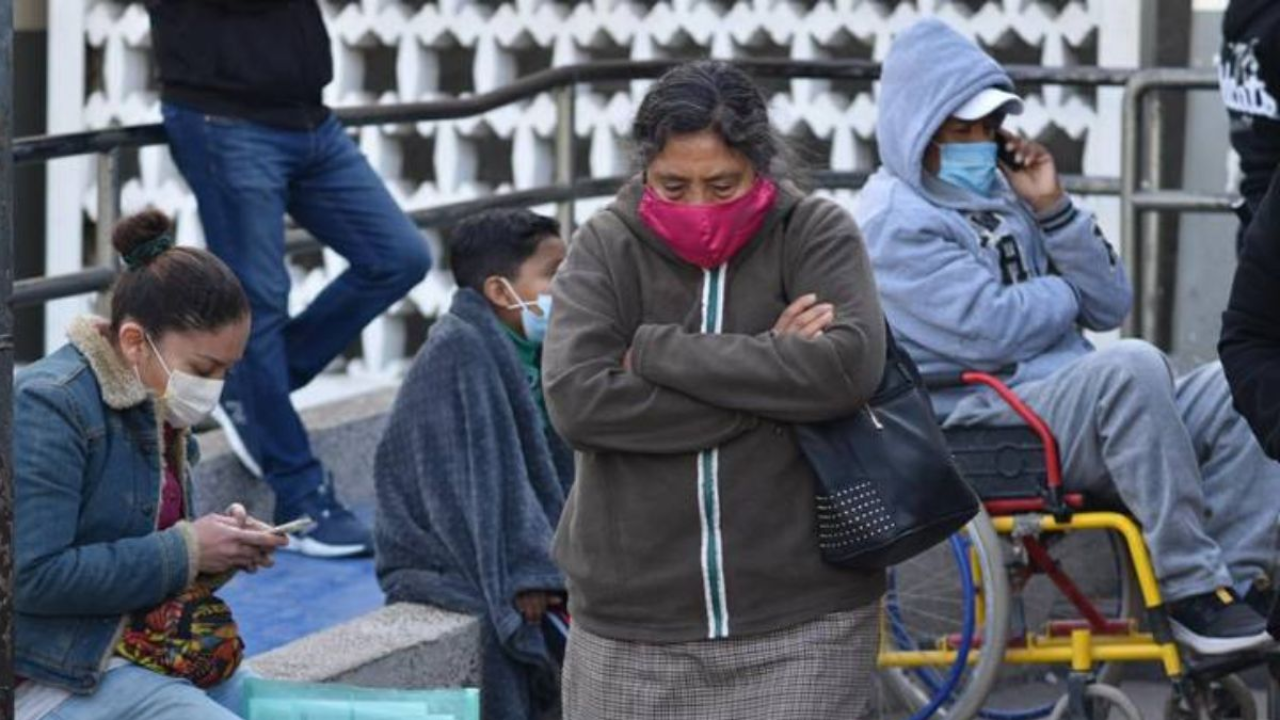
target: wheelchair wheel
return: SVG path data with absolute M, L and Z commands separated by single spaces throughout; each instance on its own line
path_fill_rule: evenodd
M 984 511 L 948 542 L 889 570 L 889 583 L 885 600 L 885 648 L 906 652 L 932 650 L 944 645 L 959 652 L 957 660 L 948 666 L 938 665 L 916 668 L 888 667 L 880 670 L 884 687 L 918 719 L 936 715 L 962 720 L 976 716 L 998 673 L 1007 641 L 1009 592 L 1000 542 Z M 965 662 L 966 657 L 977 653 L 977 661 Z
M 1118 535 L 1108 532 L 1067 532 L 1041 535 L 1041 540 L 1064 573 L 1109 621 L 1142 617 L 1142 600 L 1124 543 Z M 983 720 L 1033 720 L 1050 716 L 1059 700 L 1065 695 L 1070 668 L 1064 665 L 1005 665 L 998 670 L 992 689 L 980 713 Z M 1014 640 L 1029 633 L 1042 633 L 1051 623 L 1081 619 L 1080 613 L 1044 574 L 1026 574 L 1028 560 L 1007 537 L 1000 540 L 1009 548 L 1010 624 L 1009 637 Z M 1096 684 L 1119 685 L 1123 664 L 1103 663 L 1094 668 Z
M 1142 713 L 1129 697 L 1116 687 L 1099 683 L 1092 683 L 1085 688 L 1086 702 L 1088 706 L 1087 714 L 1090 720 L 1143 720 Z M 1061 720 L 1067 716 L 1069 698 L 1064 694 L 1056 703 L 1048 720 Z
M 1244 681 L 1235 674 L 1223 677 L 1216 681 L 1198 685 L 1196 698 L 1189 698 L 1172 692 L 1165 706 L 1165 720 L 1257 720 L 1258 716 L 1257 704 L 1252 692 Z

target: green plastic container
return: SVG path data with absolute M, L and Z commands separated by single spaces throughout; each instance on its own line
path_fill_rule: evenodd
M 480 720 L 480 697 L 477 689 L 404 690 L 362 688 L 331 684 L 313 684 L 251 678 L 245 682 L 245 719 L 250 720 Z

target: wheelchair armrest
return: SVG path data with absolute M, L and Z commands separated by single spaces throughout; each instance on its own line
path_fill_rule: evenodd
M 943 372 L 922 374 L 922 380 L 926 390 L 931 391 L 950 389 L 964 386 L 963 375 L 963 371 L 958 372 Z
M 926 389 L 932 391 L 974 385 L 983 385 L 992 389 L 1022 420 L 1039 438 L 1044 449 L 1050 509 L 1056 514 L 1067 512 L 1066 506 L 1063 502 L 1061 466 L 1056 440 L 1047 424 L 1028 406 L 996 375 L 1012 376 L 1016 371 L 1016 366 L 1006 366 L 991 373 L 967 370 L 955 372 L 931 373 L 921 376 Z
M 1048 426 L 1017 394 L 1002 381 L 991 374 L 973 371 L 967 371 L 960 374 L 964 385 L 983 385 L 992 389 L 1030 428 L 1039 438 L 1044 448 L 1050 508 L 1055 512 L 1064 511 L 1066 507 L 1062 501 L 1062 480 L 1060 460 L 1056 440 Z

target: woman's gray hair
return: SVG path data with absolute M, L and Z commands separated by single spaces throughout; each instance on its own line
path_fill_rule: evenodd
M 646 168 L 663 149 L 671 137 L 712 129 L 727 145 L 747 157 L 758 173 L 779 180 L 791 179 L 794 161 L 789 145 L 770 123 L 767 103 L 761 90 L 744 71 L 726 62 L 706 60 L 680 65 L 665 73 L 645 95 L 633 123 L 632 136 L 640 168 Z

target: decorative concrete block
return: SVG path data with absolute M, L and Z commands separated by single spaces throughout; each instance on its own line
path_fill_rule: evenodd
M 1003 58 L 1028 56 L 1046 65 L 1131 66 L 1137 64 L 1139 4 L 1085 0 L 965 1 L 933 0 L 742 0 L 502 0 L 480 3 L 469 0 L 320 0 L 332 34 L 336 80 L 326 89 L 326 101 L 334 105 L 406 102 L 487 91 L 546 66 L 604 58 L 777 57 L 799 59 L 884 58 L 895 34 L 922 16 L 940 16 Z M 554 176 L 555 104 L 551 95 L 543 96 L 475 118 L 358 130 L 359 142 L 399 202 L 409 210 L 549 183 Z M 50 57 L 69 58 L 85 67 L 49 89 L 50 118 L 58 113 L 57 132 L 158 120 L 159 102 L 152 78 L 147 15 L 138 0 L 56 1 L 50 11 Z M 784 133 L 817 141 L 825 156 L 811 159 L 817 168 L 872 169 L 876 109 L 873 85 L 810 80 L 770 84 L 776 119 Z M 1030 93 L 1025 114 L 1011 121 L 1016 130 L 1083 152 L 1083 164 L 1066 171 L 1117 176 L 1120 153 L 1120 93 L 1047 87 Z M 649 81 L 580 86 L 574 131 L 592 176 L 624 175 L 632 168 L 626 140 L 635 108 Z M 67 162 L 49 175 L 50 267 L 62 272 L 77 269 L 85 223 L 67 219 L 94 216 L 95 175 Z M 178 216 L 181 243 L 202 243 L 195 207 L 164 149 L 143 150 L 138 178 L 126 178 L 123 206 L 129 212 L 152 204 Z M 404 316 L 393 312 L 374 323 L 388 328 L 365 334 L 364 371 L 394 373 L 415 348 L 405 347 Z M 297 269 L 292 305 L 300 309 L 346 265 L 327 252 L 320 265 Z M 412 296 L 412 310 L 430 315 L 446 305 L 451 284 L 446 268 L 438 267 Z M 51 305 L 46 343 L 59 344 L 70 304 Z M 1115 237 L 1115 200 L 1095 199 L 1104 228 Z M 581 221 L 603 203 L 593 200 L 576 206 Z M 430 143 L 428 152 L 404 151 L 415 143 Z M 857 195 L 843 191 L 832 195 L 849 204 Z M 79 118 L 67 122 L 65 108 L 79 108 Z

